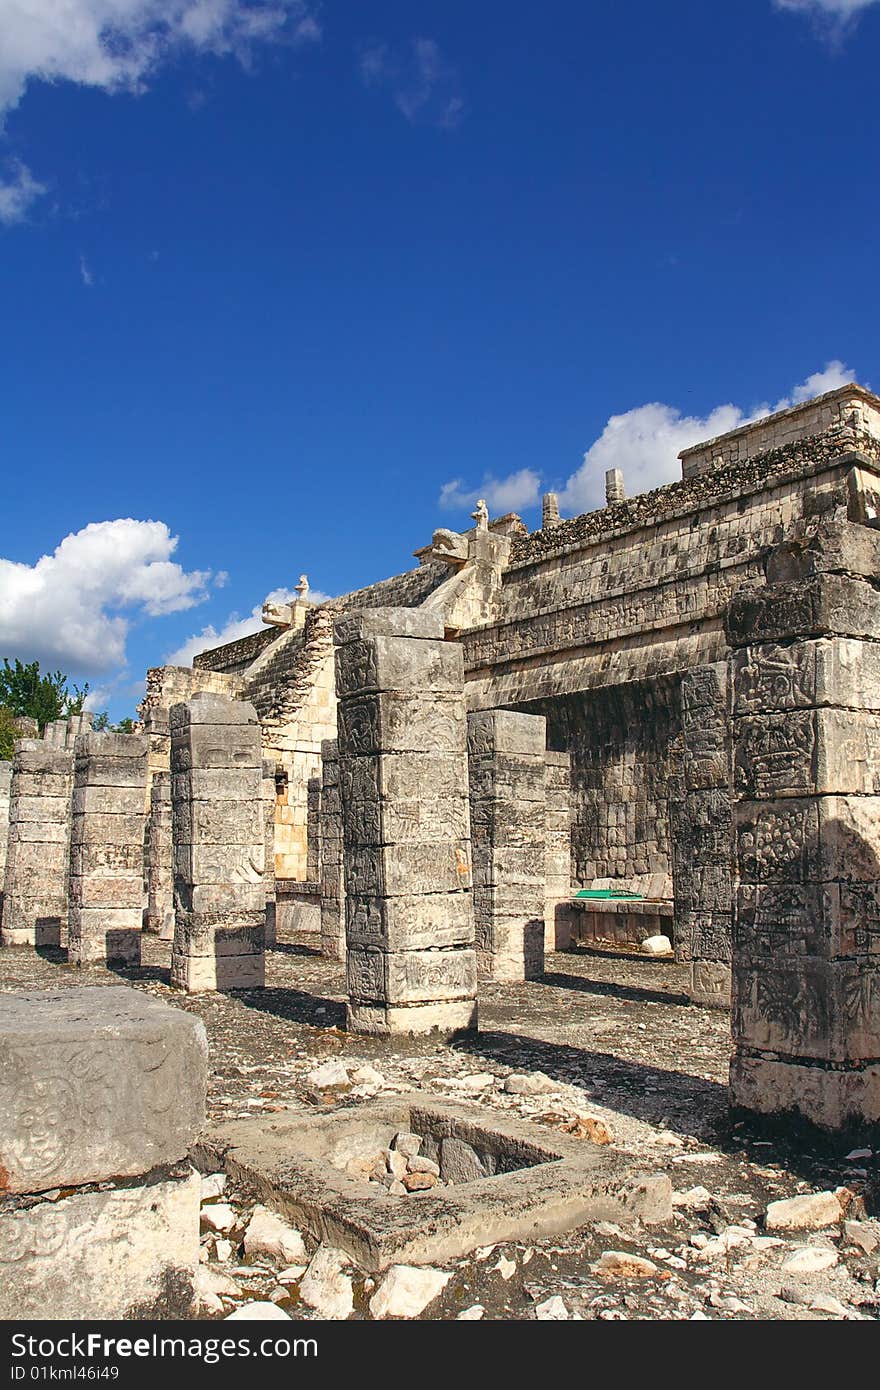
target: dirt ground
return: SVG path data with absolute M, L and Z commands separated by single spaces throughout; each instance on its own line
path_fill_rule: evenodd
M 366 1095 L 414 1089 L 470 1101 L 561 1127 L 586 1113 L 605 1122 L 618 1149 L 636 1156 L 643 1171 L 669 1173 L 675 1193 L 675 1222 L 651 1230 L 599 1225 L 529 1247 L 508 1243 L 457 1261 L 444 1291 L 421 1316 L 489 1318 L 878 1318 L 880 1312 L 880 1156 L 866 1140 L 824 1145 L 811 1136 L 763 1133 L 731 1121 L 727 1107 L 728 1015 L 690 1005 L 683 991 L 684 971 L 670 961 L 583 950 L 550 955 L 541 981 L 481 988 L 479 1036 L 457 1046 L 398 1040 L 393 1046 L 344 1032 L 344 968 L 319 956 L 314 937 L 301 935 L 268 952 L 265 990 L 185 997 L 168 987 L 169 944 L 145 936 L 145 961 L 139 970 L 72 969 L 61 952 L 7 949 L 0 959 L 0 990 L 40 989 L 124 981 L 203 1018 L 210 1042 L 209 1120 L 354 1103 Z M 225 1193 L 239 1215 L 226 1246 L 206 1231 L 202 1258 L 221 1292 L 202 1311 L 218 1317 L 250 1299 L 269 1297 L 296 1318 L 317 1315 L 299 1300 L 297 1277 L 281 1286 L 271 1264 L 243 1260 L 240 1240 L 255 1199 L 244 1190 Z M 763 1221 L 768 1202 L 802 1192 L 846 1188 L 847 1217 L 856 1220 L 870 1250 L 854 1242 L 845 1224 L 814 1230 L 765 1232 Z M 381 1074 L 374 1084 L 323 1093 L 305 1079 L 317 1064 L 338 1057 L 351 1070 L 367 1062 Z M 608 1249 L 638 1255 L 653 1266 L 637 1278 L 600 1273 L 592 1267 Z M 504 1091 L 504 1079 L 512 1072 L 543 1073 L 549 1079 L 542 1094 L 525 1096 Z M 828 1266 L 811 1274 L 783 1267 L 803 1247 Z M 355 1316 L 366 1316 L 372 1282 L 355 1270 Z

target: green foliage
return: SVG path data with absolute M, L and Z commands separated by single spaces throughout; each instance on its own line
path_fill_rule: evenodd
M 68 686 L 68 678 L 60 671 L 41 674 L 38 660 L 25 664 L 16 658 L 13 665 L 4 657 L 0 678 L 0 704 L 12 718 L 26 716 L 37 720 L 41 732 L 49 722 L 72 714 L 81 713 L 89 690 L 88 682 L 81 688 L 74 685 Z
M 134 732 L 134 720 L 130 717 L 125 717 L 116 723 L 110 723 L 109 713 L 105 710 L 94 715 L 92 728 L 97 732 L 106 731 L 110 732 L 129 733 Z
M 41 734 L 47 724 L 55 720 L 82 713 L 90 687 L 86 682 L 81 688 L 70 682 L 61 671 L 41 673 L 38 660 L 24 664 L 17 657 L 12 664 L 4 657 L 0 677 L 0 760 L 12 760 L 14 740 L 21 736 L 14 726 L 17 718 L 28 717 L 36 720 Z M 129 733 L 134 731 L 134 720 L 128 716 L 113 725 L 106 710 L 94 715 L 93 726 L 94 730 Z
M 20 736 L 15 728 L 15 717 L 9 709 L 0 705 L 0 760 L 11 761 L 13 754 L 13 747 L 15 739 Z

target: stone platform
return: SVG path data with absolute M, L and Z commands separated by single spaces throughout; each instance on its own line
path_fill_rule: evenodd
M 599 1220 L 657 1223 L 671 1220 L 671 1182 L 664 1172 L 645 1173 L 636 1160 L 610 1149 L 595 1147 L 526 1122 L 488 1113 L 484 1109 L 410 1093 L 390 1099 L 373 1100 L 326 1116 L 270 1116 L 224 1124 L 207 1132 L 195 1155 L 208 1172 L 222 1165 L 233 1179 L 247 1183 L 264 1201 L 309 1234 L 348 1252 L 362 1267 L 375 1272 L 395 1263 L 420 1264 L 449 1261 L 491 1242 L 547 1237 Z M 490 1175 L 402 1196 L 376 1195 L 376 1188 L 344 1171 L 346 1163 L 389 1145 L 398 1131 L 412 1131 L 437 1149 L 448 1139 L 458 1140 Z

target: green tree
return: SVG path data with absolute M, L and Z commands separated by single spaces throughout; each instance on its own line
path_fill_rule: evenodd
M 27 716 L 36 719 L 40 730 L 44 729 L 46 724 L 69 714 L 81 713 L 89 690 L 88 682 L 81 688 L 74 685 L 68 686 L 68 678 L 60 671 L 42 674 L 38 660 L 25 664 L 16 658 L 13 665 L 4 657 L 0 678 L 0 705 L 13 717 Z
M 20 736 L 14 721 L 22 716 L 35 719 L 41 732 L 48 722 L 73 714 L 82 712 L 89 687 L 87 683 L 81 688 L 68 683 L 68 678 L 60 671 L 41 673 L 38 661 L 23 664 L 17 657 L 12 664 L 4 657 L 0 677 L 0 758 L 7 760 L 12 759 L 14 740 Z
M 20 736 L 15 727 L 15 717 L 9 709 L 0 705 L 0 760 L 11 761 L 13 755 L 15 739 Z

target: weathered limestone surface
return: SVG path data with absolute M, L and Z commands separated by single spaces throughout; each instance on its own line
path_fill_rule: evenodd
M 146 849 L 147 910 L 144 929 L 166 940 L 173 940 L 174 928 L 173 877 L 172 864 L 172 813 L 170 772 L 154 772 L 150 789 L 150 812 L 145 842 Z
M 141 734 L 89 733 L 77 736 L 74 746 L 74 771 L 70 852 L 69 908 L 69 961 L 77 966 L 101 960 L 139 964 L 143 908 L 143 858 L 148 742 Z
M 259 987 L 263 986 L 266 905 L 265 844 L 260 727 L 253 706 L 221 696 L 202 693 L 170 710 L 175 928 L 172 956 L 172 983 L 189 991 Z
M 733 895 L 733 826 L 731 802 L 731 753 L 728 709 L 727 662 L 711 666 L 698 668 L 683 677 L 681 685 L 681 712 L 683 751 L 681 772 L 670 798 L 670 813 L 675 914 L 674 938 L 677 960 L 691 963 L 691 997 L 700 1004 L 729 1008 L 731 980 L 730 973 Z
M 0 1216 L 0 1319 L 31 1320 L 171 1319 L 188 1317 L 192 1309 L 195 1272 L 198 1266 L 200 1177 L 187 1165 L 179 1171 L 154 1175 L 147 1181 L 101 1191 L 86 1189 L 51 1201 L 38 1198 L 9 1199 Z
M 880 596 L 868 581 L 830 574 L 822 578 L 845 579 L 846 598 L 830 606 L 816 600 L 812 580 L 786 581 L 744 594 L 732 604 L 726 631 L 734 651 L 731 668 L 734 745 L 734 831 L 737 879 L 734 920 L 732 1099 L 736 1105 L 763 1113 L 793 1111 L 828 1129 L 880 1118 L 880 741 L 872 675 L 877 663 L 877 643 L 868 635 L 880 622 Z
M 204 1123 L 208 1043 L 202 1022 L 130 988 L 114 986 L 0 995 L 0 1319 L 157 1318 L 189 1315 L 199 1252 L 199 1177 L 184 1160 Z
M 321 916 L 321 953 L 329 959 L 345 960 L 345 910 L 342 811 L 340 787 L 338 745 L 337 740 L 324 740 L 322 744 L 322 780 L 320 809 L 321 845 L 320 868 Z
M 12 762 L 0 761 L 0 910 L 2 910 L 2 899 L 5 877 L 9 821 L 9 809 L 12 773 Z
M 382 1033 L 444 1031 L 449 1033 L 476 1026 L 476 965 L 471 878 L 466 737 L 461 648 L 443 640 L 443 617 L 417 609 L 386 609 L 349 614 L 337 620 L 335 629 L 339 735 L 338 744 L 344 839 L 349 1025 L 355 1031 Z
M 544 909 L 547 844 L 546 805 L 546 720 L 540 716 L 501 710 L 470 713 L 467 730 L 475 929 L 478 966 L 490 979 L 511 981 L 540 977 L 544 968 Z
M 262 792 L 264 835 L 264 866 L 266 897 L 265 946 L 268 948 L 276 946 L 277 936 L 275 855 L 275 819 L 276 799 L 275 766 L 272 760 L 264 759 L 262 765 Z
M 15 742 L 10 798 L 9 830 L 1 939 L 3 945 L 60 945 L 67 926 L 67 884 L 73 762 L 73 752 L 59 744 L 25 737 Z
M 571 943 L 572 925 L 569 903 L 571 895 L 571 759 L 568 753 L 549 750 L 545 753 L 546 776 L 546 837 L 544 918 L 545 922 L 544 945 L 545 952 L 564 949 Z
M 202 1021 L 125 986 L 91 987 L 19 994 L 0 993 L 0 1163 L 5 1193 L 32 1193 L 143 1173 L 184 1158 L 203 1122 L 207 1071 L 207 1041 Z

